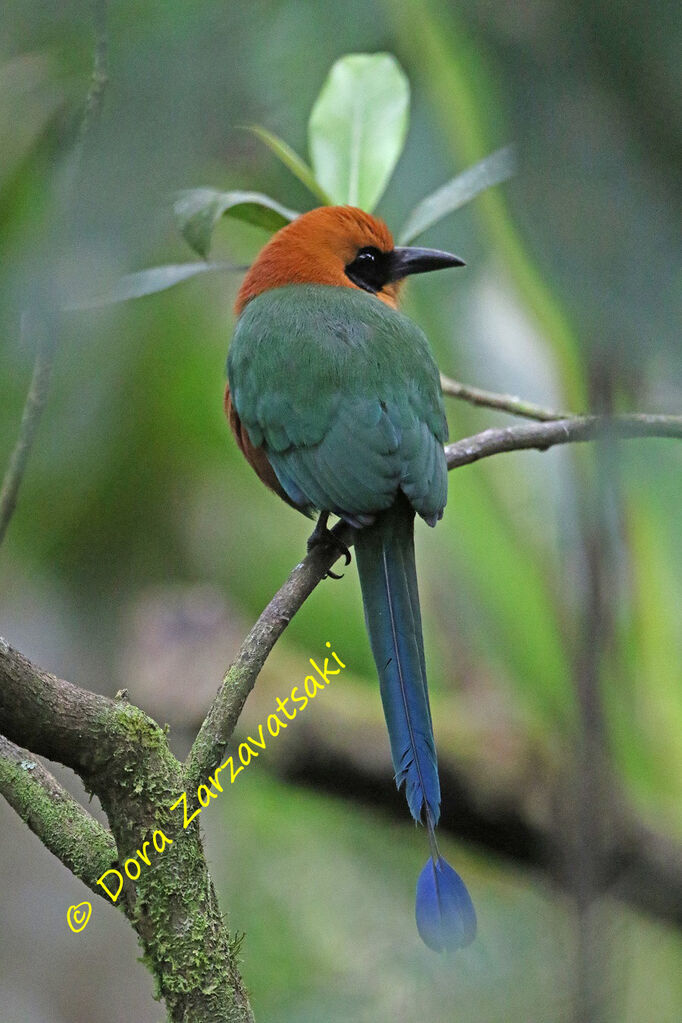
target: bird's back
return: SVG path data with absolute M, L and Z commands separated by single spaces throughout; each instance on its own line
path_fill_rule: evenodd
M 239 320 L 227 360 L 231 399 L 254 447 L 263 447 L 287 495 L 296 503 L 353 515 L 377 512 L 388 506 L 401 488 L 417 511 L 430 521 L 439 518 L 446 501 L 447 475 L 443 451 L 447 430 L 437 369 L 425 335 L 408 317 L 358 290 L 315 284 L 285 286 L 267 291 L 248 302 Z

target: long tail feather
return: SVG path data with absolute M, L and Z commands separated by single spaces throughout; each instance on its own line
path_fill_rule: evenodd
M 414 511 L 402 494 L 393 506 L 379 516 L 374 524 L 359 531 L 356 541 L 356 550 L 367 628 L 378 673 L 397 786 L 405 785 L 407 802 L 413 817 L 426 825 L 431 853 L 417 883 L 416 916 L 419 934 L 427 945 L 437 951 L 455 949 L 470 944 L 476 933 L 476 913 L 464 882 L 438 852 L 434 831 L 440 815 L 440 788 L 434 737 L 428 696 L 413 538 Z
M 360 531 L 355 543 L 368 632 L 380 682 L 381 695 L 389 734 L 397 787 L 405 783 L 407 802 L 415 820 L 425 822 L 429 817 L 436 825 L 440 810 L 440 791 L 437 762 L 426 683 L 420 613 L 416 580 L 413 537 L 414 512 L 406 500 L 401 498 L 372 525 Z

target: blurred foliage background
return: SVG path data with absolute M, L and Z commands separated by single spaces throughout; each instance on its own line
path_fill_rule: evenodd
M 89 3 L 5 0 L 0 13 L 0 450 L 3 466 L 14 442 L 34 358 L 34 339 L 19 327 L 22 310 L 38 310 L 59 345 L 50 398 L 0 563 L 3 635 L 32 659 L 75 682 L 111 695 L 124 684 L 133 700 L 171 726 L 175 752 L 183 753 L 239 640 L 303 552 L 309 524 L 259 485 L 228 434 L 220 406 L 238 275 L 210 274 L 149 298 L 88 312 L 55 313 L 75 298 L 99 293 L 125 272 L 193 258 L 171 220 L 172 192 L 201 185 L 262 190 L 297 210 L 311 207 L 306 192 L 243 125 L 261 123 L 304 152 L 307 115 L 333 61 L 345 52 L 395 53 L 412 85 L 411 127 L 405 151 L 378 211 L 394 228 L 426 193 L 502 144 L 518 143 L 519 174 L 426 233 L 419 241 L 462 254 L 468 270 L 413 281 L 405 304 L 431 340 L 443 373 L 559 408 L 678 411 L 681 385 L 679 219 L 680 32 L 672 4 L 550 0 L 504 4 L 274 2 L 111 3 L 109 14 L 110 84 L 73 191 L 73 151 L 92 65 L 92 11 Z M 446 780 L 444 851 L 466 879 L 479 911 L 480 938 L 451 961 L 423 949 L 411 918 L 413 888 L 425 845 L 392 796 L 389 758 L 354 568 L 318 589 L 286 632 L 246 708 L 244 731 L 261 722 L 330 639 L 349 672 L 204 815 L 214 875 L 232 928 L 246 933 L 243 970 L 258 1020 L 677 1021 L 682 1014 L 681 891 L 638 892 L 625 863 L 610 862 L 612 843 L 632 818 L 677 851 L 682 837 L 682 604 L 681 449 L 674 441 L 644 440 L 498 457 L 451 473 L 449 506 L 438 530 L 418 529 L 418 554 L 436 734 Z M 66 908 L 88 896 L 3 804 L 0 968 L 4 1023 L 158 1020 L 162 1014 L 124 918 L 99 902 L 86 932 L 74 936 L 65 925 Z M 213 256 L 248 264 L 268 235 L 229 219 L 218 227 Z M 448 400 L 453 439 L 508 419 Z M 662 876 L 677 876 L 663 854 Z

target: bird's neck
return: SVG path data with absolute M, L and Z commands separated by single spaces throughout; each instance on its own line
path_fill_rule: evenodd
M 238 317 L 247 303 L 263 292 L 290 285 L 317 284 L 350 288 L 366 294 L 368 301 L 379 300 L 392 308 L 397 308 L 399 283 L 389 284 L 376 294 L 365 292 L 354 284 L 345 274 L 343 261 L 322 253 L 312 262 L 308 249 L 287 245 L 286 252 L 280 251 L 276 237 L 265 248 L 246 274 L 239 291 L 234 309 Z

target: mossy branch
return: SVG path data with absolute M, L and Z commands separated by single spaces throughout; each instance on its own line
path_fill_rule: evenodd
M 114 701 L 82 689 L 35 666 L 6 642 L 0 639 L 0 730 L 6 738 L 0 745 L 0 789 L 50 850 L 94 891 L 98 877 L 116 861 L 116 868 L 123 872 L 125 864 L 151 848 L 152 834 L 162 832 L 165 839 L 151 863 L 140 870 L 134 884 L 125 883 L 120 905 L 139 936 L 146 962 L 155 976 L 159 996 L 165 998 L 170 1021 L 250 1023 L 253 1018 L 237 966 L 230 936 L 220 910 L 208 871 L 198 826 L 184 827 L 182 809 L 173 814 L 170 808 L 187 788 L 181 765 L 170 751 L 164 730 L 136 707 L 122 700 Z M 79 774 L 88 790 L 98 796 L 112 829 L 110 835 L 67 795 L 53 777 L 12 743 L 70 766 Z
M 67 868 L 96 894 L 106 898 L 102 889 L 97 886 L 97 879 L 115 863 L 117 856 L 116 845 L 112 835 L 89 814 L 32 755 L 0 735 L 0 792 L 21 818 L 41 841 Z

